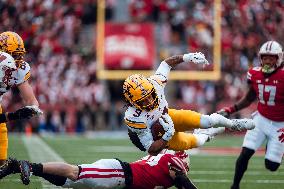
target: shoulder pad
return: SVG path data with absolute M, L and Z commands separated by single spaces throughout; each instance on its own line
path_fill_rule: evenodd
M 0 52 L 0 65 L 2 66 L 6 66 L 10 68 L 16 69 L 16 66 L 14 58 L 9 54 L 4 52 Z
M 18 73 L 17 74 L 18 79 L 16 84 L 18 84 L 22 83 L 26 81 L 30 78 L 31 74 L 30 71 L 30 67 L 28 63 L 23 61 L 19 66 L 17 70 Z

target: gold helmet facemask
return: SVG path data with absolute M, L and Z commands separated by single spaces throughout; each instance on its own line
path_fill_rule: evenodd
M 16 33 L 14 32 L 8 31 L 0 34 L 0 50 L 9 54 L 14 58 L 18 68 L 19 65 L 23 60 L 25 53 L 26 53 L 23 41 L 21 37 Z
M 124 81 L 123 88 L 123 93 L 126 101 L 137 108 L 137 109 L 149 111 L 153 110 L 158 107 L 159 103 L 159 99 L 158 98 L 154 87 L 150 81 L 145 77 L 139 74 L 135 74 L 130 76 Z

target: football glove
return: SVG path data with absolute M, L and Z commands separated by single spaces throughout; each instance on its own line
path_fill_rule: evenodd
M 192 53 L 184 54 L 183 57 L 183 61 L 186 62 L 192 62 L 196 64 L 210 65 L 209 64 L 209 63 L 206 59 L 203 53 L 199 52 L 197 53 Z
M 173 136 L 175 131 L 174 126 L 174 124 L 171 118 L 168 114 L 164 114 L 166 115 L 162 115 L 159 119 L 159 123 L 163 126 L 163 128 L 165 131 L 164 135 L 162 137 L 165 141 L 169 141 L 172 137 Z
M 31 119 L 29 118 L 33 117 L 34 113 L 33 110 L 32 110 L 28 108 L 25 107 L 21 108 L 14 112 L 8 113 L 7 118 L 8 116 L 8 120 L 14 120 L 27 119 Z
M 27 108 L 33 111 L 33 114 L 36 116 L 42 115 L 43 114 L 42 110 L 40 110 L 38 106 L 34 105 L 30 105 L 32 106 L 25 106 L 25 108 Z
M 225 107 L 220 110 L 215 113 L 217 113 L 227 118 L 233 113 L 237 111 L 236 106 L 236 105 L 229 107 Z
M 14 112 L 8 113 L 7 118 L 8 116 L 8 120 L 15 120 L 26 119 L 30 119 L 31 117 L 41 115 L 43 113 L 37 106 L 33 105 L 31 106 L 26 106 L 22 108 L 21 108 Z

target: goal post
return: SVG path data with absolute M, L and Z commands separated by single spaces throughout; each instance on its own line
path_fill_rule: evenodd
M 172 70 L 170 73 L 170 79 L 173 80 L 219 80 L 221 76 L 221 0 L 214 0 L 214 20 L 213 51 L 213 62 L 214 62 L 212 71 L 208 71 L 176 70 Z M 105 0 L 99 0 L 97 8 L 97 20 L 96 33 L 97 65 L 97 75 L 98 79 L 109 80 L 123 80 L 127 77 L 132 74 L 139 73 L 148 76 L 152 75 L 154 72 L 154 70 L 109 70 L 105 69 L 104 63 L 105 37 Z

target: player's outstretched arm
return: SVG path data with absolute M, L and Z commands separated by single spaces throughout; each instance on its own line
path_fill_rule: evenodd
M 183 62 L 190 63 L 188 62 L 192 62 L 196 64 L 203 64 L 207 65 L 209 64 L 204 55 L 200 52 L 196 53 L 190 53 L 182 55 L 176 55 L 168 58 L 164 60 L 169 66 L 173 67 Z
M 43 173 L 51 174 L 65 177 L 69 178 L 69 179 L 74 181 L 77 180 L 79 173 L 79 167 L 77 166 L 62 162 L 47 162 L 42 164 L 43 166 Z
M 237 103 L 232 106 L 228 107 L 225 107 L 218 111 L 216 112 L 219 114 L 223 115 L 223 116 L 228 118 L 230 115 L 243 109 L 249 106 L 256 98 L 256 94 L 252 86 L 250 84 L 249 87 L 246 93 Z

